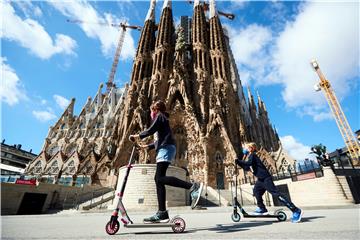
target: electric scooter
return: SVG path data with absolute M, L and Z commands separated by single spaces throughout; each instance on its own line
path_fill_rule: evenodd
M 241 218 L 241 216 L 238 212 L 238 207 L 240 211 L 240 212 L 244 218 L 276 218 L 280 221 L 285 221 L 287 218 L 287 216 L 285 212 L 281 209 L 276 210 L 273 214 L 263 215 L 256 215 L 247 213 L 243 207 L 242 207 L 237 198 L 237 178 L 238 174 L 237 167 L 235 164 L 235 195 L 233 198 L 233 212 L 231 216 L 231 219 L 235 222 L 239 222 Z
M 121 216 L 121 221 L 124 227 L 129 228 L 149 228 L 156 227 L 154 228 L 163 227 L 171 227 L 174 233 L 180 233 L 184 232 L 186 226 L 185 222 L 181 217 L 177 216 L 173 217 L 169 222 L 165 223 L 144 223 L 134 224 L 128 215 L 126 210 L 122 202 L 122 197 L 123 197 L 127 181 L 132 165 L 133 157 L 135 150 L 140 147 L 135 143 L 134 144 L 129 161 L 127 167 L 127 168 L 122 184 L 121 190 L 118 194 L 118 201 L 116 209 L 113 212 L 109 222 L 106 225 L 105 230 L 109 235 L 113 235 L 117 233 L 120 228 L 120 224 L 118 220 L 119 211 Z

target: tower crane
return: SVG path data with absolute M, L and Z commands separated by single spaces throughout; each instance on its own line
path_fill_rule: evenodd
M 235 17 L 235 15 L 231 13 L 225 13 L 221 11 L 217 11 L 219 15 L 221 15 L 229 19 L 229 20 L 233 20 Z M 209 9 L 209 4 L 204 2 L 203 3 L 204 11 L 208 11 Z M 193 1 L 192 0 L 188 0 L 189 3 L 192 4 L 193 4 Z
M 360 148 L 359 143 L 356 139 L 343 112 L 329 81 L 325 77 L 321 71 L 319 65 L 316 60 L 312 60 L 311 65 L 318 75 L 320 79 L 319 83 L 314 86 L 315 90 L 319 91 L 323 90 L 327 101 L 331 109 L 333 115 L 336 121 L 338 127 L 346 145 L 352 161 L 354 165 L 360 165 L 360 151 L 359 153 Z
M 126 32 L 127 29 L 134 29 L 139 31 L 141 30 L 141 26 L 127 25 L 127 23 L 125 22 L 118 24 L 110 23 L 112 24 L 102 23 L 96 23 L 96 22 L 93 24 L 105 25 L 109 25 L 113 27 L 118 27 L 121 32 L 120 33 L 120 34 L 115 53 L 114 58 L 109 76 L 106 84 L 107 86 L 107 92 L 109 92 L 112 87 L 116 85 L 113 83 L 119 59 L 123 45 Z M 92 23 L 80 20 L 69 20 L 68 18 L 67 22 L 74 23 Z

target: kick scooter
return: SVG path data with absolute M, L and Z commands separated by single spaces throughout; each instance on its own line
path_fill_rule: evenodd
M 180 233 L 184 232 L 186 226 L 185 221 L 181 217 L 177 216 L 173 217 L 168 223 L 144 223 L 134 224 L 128 215 L 126 210 L 122 202 L 122 197 L 123 197 L 127 181 L 132 165 L 133 157 L 135 150 L 140 147 L 135 143 L 134 144 L 131 154 L 123 181 L 120 193 L 118 193 L 118 200 L 116 209 L 113 212 L 109 222 L 106 225 L 105 230 L 109 235 L 113 235 L 117 233 L 120 227 L 120 224 L 118 220 L 119 211 L 121 216 L 121 221 L 126 228 L 136 228 L 171 227 L 174 233 Z
M 235 164 L 235 195 L 233 198 L 233 212 L 231 216 L 231 219 L 235 222 L 239 222 L 241 218 L 241 216 L 238 212 L 238 207 L 240 211 L 240 212 L 244 218 L 276 218 L 280 221 L 285 221 L 287 218 L 287 216 L 285 212 L 280 209 L 276 210 L 273 214 L 263 215 L 255 215 L 247 213 L 243 207 L 242 207 L 237 198 L 237 178 L 238 174 L 237 167 Z

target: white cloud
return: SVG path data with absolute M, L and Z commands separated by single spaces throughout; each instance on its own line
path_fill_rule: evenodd
M 309 154 L 311 150 L 310 151 L 311 147 L 309 146 L 307 146 L 296 140 L 293 136 L 289 135 L 281 137 L 280 136 L 280 140 L 284 148 L 290 155 L 292 157 L 297 160 L 303 160 L 306 158 L 312 159 L 314 158 L 313 156 Z
M 62 54 L 75 55 L 74 49 L 77 45 L 75 40 L 68 36 L 61 34 L 55 34 L 55 41 L 51 37 L 46 31 L 43 26 L 33 19 L 27 18 L 23 20 L 16 14 L 14 9 L 8 1 L 1 1 L 0 14 L 4 20 L 1 31 L 0 36 L 11 41 L 15 41 L 23 47 L 29 49 L 31 53 L 43 59 L 47 59 L 56 54 Z
M 309 63 L 312 58 L 317 58 L 321 68 L 325 75 L 330 81 L 338 97 L 342 98 L 349 92 L 350 86 L 355 84 L 349 81 L 358 75 L 359 65 L 359 35 L 358 4 L 354 3 L 317 3 L 313 2 L 305 5 L 303 9 L 293 22 L 289 23 L 285 29 L 281 34 L 277 41 L 277 49 L 274 54 L 274 61 L 278 76 L 284 84 L 284 89 L 282 93 L 284 100 L 289 107 L 295 107 L 311 105 L 324 105 L 326 101 L 324 95 L 313 90 L 313 85 L 318 82 L 318 77 L 311 69 Z
M 231 5 L 231 9 L 234 11 L 235 10 L 243 9 L 246 5 L 248 2 L 249 1 L 235 0 L 230 0 Z
M 26 94 L 21 82 L 14 69 L 10 66 L 4 62 L 8 61 L 7 60 L 6 58 L 0 57 L 1 73 L 1 84 L 0 93 L 1 101 L 5 102 L 11 106 L 17 104 L 20 100 L 25 99 L 26 101 L 27 97 Z
M 48 3 L 50 4 L 64 15 L 72 20 L 77 20 L 81 21 L 80 26 L 87 36 L 91 38 L 99 39 L 101 43 L 101 49 L 104 55 L 107 56 L 112 57 L 114 52 L 116 48 L 119 37 L 119 32 L 118 28 L 110 26 L 113 24 L 118 24 L 126 19 L 120 19 L 113 15 L 109 13 L 105 13 L 101 16 L 96 10 L 90 3 L 82 1 L 71 2 L 53 1 Z M 131 59 L 134 57 L 135 53 L 134 41 L 131 35 L 131 31 L 126 31 L 125 39 L 121 54 L 121 59 Z
M 58 95 L 53 95 L 53 97 L 56 102 L 60 108 L 64 110 L 69 104 L 70 102 L 71 101 L 62 96 Z
M 240 73 L 240 77 L 244 85 L 249 85 L 253 82 L 260 84 L 270 84 L 266 80 L 265 76 L 266 74 L 267 66 L 269 66 L 270 58 L 267 47 L 272 40 L 272 35 L 271 30 L 263 26 L 255 24 L 252 24 L 243 29 L 237 30 L 231 27 L 227 27 L 229 31 L 231 48 Z
M 56 116 L 51 109 L 46 110 L 48 111 L 44 110 L 46 111 L 32 111 L 32 113 L 35 117 L 36 118 L 40 121 L 42 122 L 46 122 L 52 120 L 56 118 Z
M 31 16 L 32 15 L 36 17 L 41 17 L 43 13 L 42 13 L 41 9 L 37 6 L 36 6 L 29 1 L 13 1 L 13 3 L 17 5 L 21 10 L 27 18 Z
M 316 106 L 305 106 L 301 108 L 297 109 L 297 114 L 300 116 L 308 115 L 312 117 L 315 122 L 319 122 L 325 120 L 333 120 L 333 116 L 328 106 L 322 107 L 324 106 L 318 106 L 314 105 Z
M 292 21 L 288 21 L 283 31 L 279 33 L 271 32 L 270 27 L 265 27 L 253 24 L 244 29 L 236 30 L 230 28 L 231 44 L 243 84 L 255 86 L 259 85 L 280 84 L 284 87 L 281 94 L 287 108 L 294 110 L 300 115 L 310 115 L 315 121 L 319 121 L 330 118 L 329 108 L 323 93 L 314 91 L 313 87 L 319 80 L 318 76 L 311 68 L 309 63 L 312 58 L 317 59 L 324 74 L 331 84 L 339 100 L 343 99 L 358 84 L 360 64 L 359 59 L 359 3 L 353 2 L 306 2 L 300 5 L 298 16 L 291 16 Z

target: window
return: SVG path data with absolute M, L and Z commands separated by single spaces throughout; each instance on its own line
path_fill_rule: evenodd
M 215 155 L 215 159 L 216 165 L 217 168 L 221 168 L 223 163 L 223 159 L 222 155 L 218 150 Z
M 51 183 L 51 185 L 54 181 L 54 177 L 48 177 L 46 182 L 49 183 Z
M 57 161 L 54 161 L 50 167 L 49 172 L 53 174 L 59 173 L 58 172 L 59 170 Z
M 59 184 L 63 185 L 70 186 L 72 182 L 72 177 L 61 177 L 59 180 Z
M 79 176 L 76 178 L 75 185 L 76 186 L 81 187 L 79 186 L 90 184 L 90 177 L 86 176 Z
M 34 171 L 33 172 L 38 174 L 41 173 L 42 169 L 42 166 L 41 161 L 39 161 L 35 164 L 34 169 Z
M 58 149 L 60 149 L 58 145 L 54 145 L 50 147 L 47 152 L 48 152 L 49 155 L 52 156 L 60 150 Z

